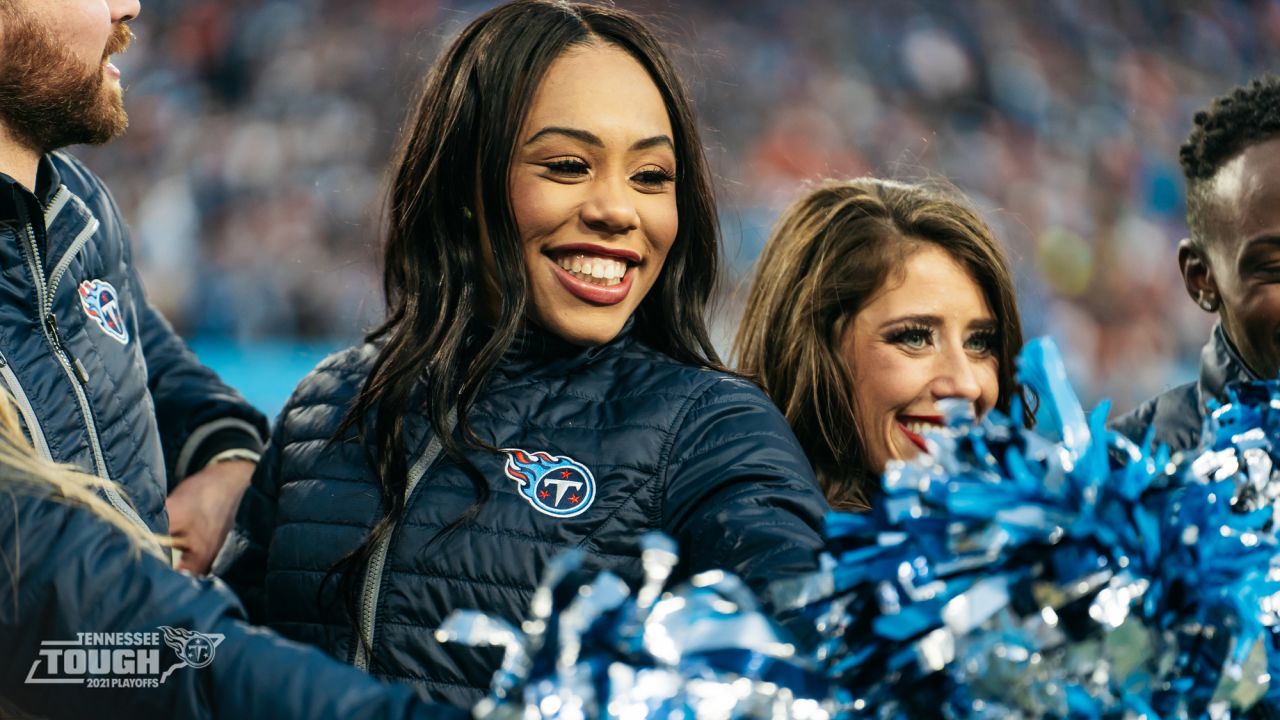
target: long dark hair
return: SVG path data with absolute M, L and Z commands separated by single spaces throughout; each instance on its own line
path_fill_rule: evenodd
M 739 371 L 756 380 L 784 412 L 813 466 L 830 504 L 839 509 L 865 508 L 877 492 L 876 476 L 869 467 L 854 406 L 857 368 L 849 368 L 840 345 L 848 324 L 893 274 L 901 271 L 908 256 L 925 243 L 941 247 L 964 266 L 980 288 L 997 322 L 998 410 L 1007 411 L 1019 390 L 1015 380 L 1016 356 L 1022 345 L 1022 333 L 1013 283 L 1004 254 L 989 228 L 958 191 L 870 178 L 827 182 L 813 188 L 782 213 L 761 256 L 734 346 Z
M 659 278 L 637 309 L 632 332 L 637 339 L 678 360 L 700 366 L 721 367 L 705 327 L 704 314 L 718 275 L 717 213 L 705 156 L 688 94 L 658 40 L 634 15 L 608 6 L 540 0 L 520 0 L 492 9 L 469 24 L 428 73 L 402 136 L 391 178 L 384 274 L 388 318 L 366 338 L 381 346 L 377 358 L 334 439 L 357 433 L 380 486 L 382 516 L 359 547 L 336 564 L 352 625 L 356 628 L 361 575 L 378 543 L 402 517 L 409 462 L 403 436 L 404 417 L 408 412 L 423 411 L 445 452 L 469 474 L 476 503 L 434 536 L 440 538 L 474 517 L 489 497 L 488 481 L 463 454 L 463 446 L 494 449 L 471 430 L 466 417 L 486 378 L 516 338 L 530 305 L 525 261 L 508 191 L 509 171 L 519 134 L 536 89 L 551 63 L 569 48 L 601 41 L 630 53 L 648 72 L 663 97 L 673 127 L 678 173 L 676 189 L 679 230 Z M 497 298 L 483 297 L 485 285 L 480 230 L 481 219 L 492 247 Z M 459 441 L 450 430 L 448 418 L 456 410 Z

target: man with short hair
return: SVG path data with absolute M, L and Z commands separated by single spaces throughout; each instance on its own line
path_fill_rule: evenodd
M 127 124 L 118 69 L 108 60 L 128 46 L 132 36 L 126 23 L 139 13 L 138 0 L 0 0 L 0 382 L 14 396 L 27 431 L 39 453 L 115 482 L 102 490 L 108 501 L 136 523 L 152 531 L 172 534 L 183 553 L 180 567 L 206 573 L 228 531 L 266 435 L 266 420 L 195 358 L 165 320 L 148 303 L 133 265 L 127 233 L 113 199 L 99 178 L 59 148 L 78 143 L 103 143 L 123 132 Z
M 1226 401 L 1225 387 L 1228 382 L 1276 378 L 1280 371 L 1280 78 L 1268 74 L 1215 100 L 1207 110 L 1196 114 L 1189 140 L 1181 147 L 1181 161 L 1187 183 L 1187 220 L 1191 237 L 1180 242 L 1177 257 L 1188 294 L 1206 312 L 1218 314 L 1219 320 L 1201 354 L 1200 380 L 1165 392 L 1114 422 L 1113 427 L 1139 443 L 1153 425 L 1156 443 L 1164 443 L 1174 452 L 1197 447 L 1208 400 Z

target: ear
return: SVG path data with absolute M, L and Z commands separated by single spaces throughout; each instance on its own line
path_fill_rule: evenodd
M 1193 301 L 1207 312 L 1216 312 L 1219 306 L 1219 293 L 1210 263 L 1205 250 L 1193 242 L 1187 237 L 1178 242 L 1178 262 L 1186 290 Z

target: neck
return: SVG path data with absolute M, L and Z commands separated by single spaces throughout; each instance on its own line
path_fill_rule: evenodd
M 36 183 L 37 169 L 42 154 L 14 140 L 6 128 L 0 124 L 0 172 L 11 177 L 28 190 L 34 191 Z

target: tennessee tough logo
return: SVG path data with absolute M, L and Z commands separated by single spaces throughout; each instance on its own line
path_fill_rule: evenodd
M 521 495 L 538 511 L 551 516 L 563 518 L 576 516 L 587 510 L 593 501 L 596 493 L 594 477 L 587 467 L 568 457 L 551 455 L 545 451 L 531 452 L 519 449 L 502 449 L 506 455 L 505 474 L 518 484 Z

